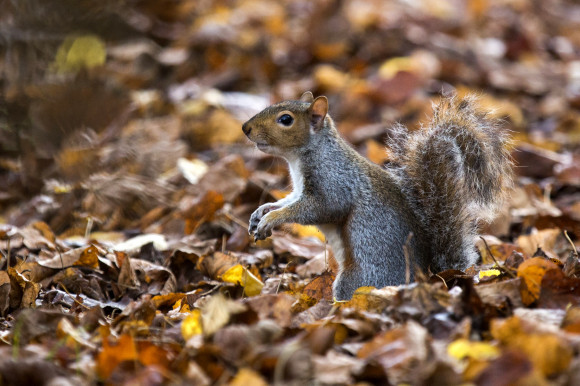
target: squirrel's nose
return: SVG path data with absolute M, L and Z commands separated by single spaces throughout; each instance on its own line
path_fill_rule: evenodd
M 249 135 L 252 129 L 248 124 L 248 122 L 244 123 L 242 127 L 242 131 L 243 131 L 245 135 Z

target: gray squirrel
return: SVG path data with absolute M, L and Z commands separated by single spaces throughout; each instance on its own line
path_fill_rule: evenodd
M 251 215 L 248 232 L 258 241 L 271 236 L 272 229 L 284 223 L 294 223 L 319 226 L 332 249 L 340 270 L 332 287 L 335 300 L 348 300 L 360 286 L 381 287 L 405 283 L 408 267 L 404 252 L 405 248 L 413 266 L 434 272 L 446 269 L 465 269 L 477 262 L 478 256 L 474 244 L 479 222 L 491 220 L 505 198 L 511 181 L 512 169 L 507 145 L 508 137 L 488 114 L 476 109 L 473 97 L 458 98 L 446 97 L 435 107 L 432 123 L 411 134 L 403 125 L 394 126 L 388 146 L 392 162 L 385 168 L 372 163 L 359 154 L 341 138 L 328 111 L 328 99 L 322 95 L 314 99 L 312 93 L 306 91 L 298 101 L 284 101 L 268 107 L 243 124 L 242 131 L 263 152 L 282 157 L 287 161 L 293 185 L 292 193 L 277 202 L 263 204 Z

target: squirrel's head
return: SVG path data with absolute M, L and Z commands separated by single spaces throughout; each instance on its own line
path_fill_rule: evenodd
M 311 92 L 305 92 L 298 101 L 284 101 L 268 107 L 243 124 L 242 129 L 245 135 L 256 144 L 259 149 L 267 153 L 284 156 L 307 145 L 311 137 L 322 130 L 328 110 L 328 101 L 326 97 L 320 96 L 314 99 Z

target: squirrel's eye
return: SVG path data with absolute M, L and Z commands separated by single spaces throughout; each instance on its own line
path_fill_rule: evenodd
M 277 121 L 278 122 L 285 126 L 289 126 L 293 123 L 294 119 L 288 114 L 283 114 L 285 115 L 280 116 Z

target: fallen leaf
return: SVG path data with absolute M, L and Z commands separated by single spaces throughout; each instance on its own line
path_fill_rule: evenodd
M 543 258 L 536 257 L 525 261 L 518 267 L 517 275 L 523 279 L 522 283 L 526 285 L 522 287 L 521 292 L 524 305 L 529 305 L 539 299 L 540 295 L 542 279 L 547 270 L 559 269 L 557 265 L 550 261 Z
M 244 386 L 246 385 L 265 386 L 268 384 L 264 378 L 258 373 L 251 369 L 247 368 L 241 368 L 230 382 L 229 385 L 232 386 Z
M 573 352 L 569 344 L 556 335 L 549 333 L 529 333 L 525 331 L 519 318 L 514 316 L 505 320 L 495 319 L 491 324 L 490 330 L 493 337 L 508 347 L 519 350 L 525 353 L 533 364 L 543 375 L 548 376 L 554 375 L 567 369 L 572 359 Z
M 232 300 L 227 299 L 221 294 L 213 295 L 202 308 L 202 315 L 201 317 L 203 333 L 207 336 L 211 336 L 218 330 L 224 326 L 229 322 L 232 315 L 240 313 L 246 310 L 247 307 Z
M 255 277 L 253 274 L 240 264 L 237 264 L 229 269 L 221 275 L 221 279 L 226 282 L 237 284 L 241 285 L 244 289 L 244 293 L 248 296 L 254 296 L 259 295 L 264 285 L 259 278 Z
M 458 339 L 448 345 L 447 351 L 450 356 L 460 360 L 468 357 L 479 360 L 488 360 L 496 358 L 500 355 L 500 350 L 495 346 L 486 342 L 473 342 L 466 339 Z
M 319 300 L 333 301 L 332 287 L 335 277 L 330 271 L 327 271 L 322 274 L 316 277 L 305 286 L 303 290 L 304 294 L 311 298 Z
M 183 337 L 186 341 L 193 337 L 197 335 L 202 334 L 203 330 L 202 328 L 201 313 L 200 309 L 195 309 L 182 321 L 181 328 L 181 332 Z
M 106 54 L 106 50 L 104 42 L 97 35 L 82 35 L 80 36 L 70 36 L 66 38 L 59 48 L 56 55 L 54 66 L 58 72 L 76 72 L 84 68 L 89 68 L 105 64 Z

